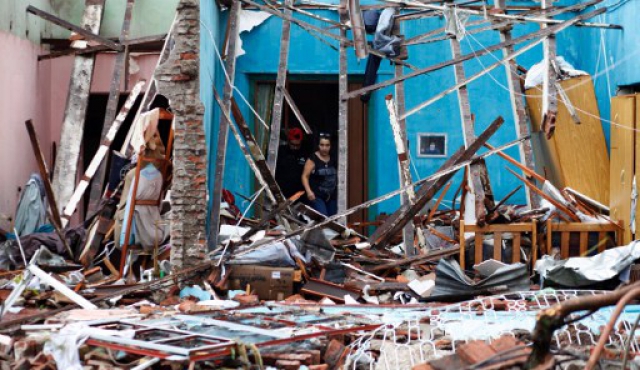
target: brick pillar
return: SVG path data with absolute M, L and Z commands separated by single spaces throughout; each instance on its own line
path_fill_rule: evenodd
M 155 72 L 159 93 L 167 97 L 175 115 L 173 178 L 171 190 L 173 215 L 171 221 L 171 265 L 178 269 L 202 262 L 206 251 L 206 179 L 207 173 L 205 136 L 203 124 L 204 108 L 200 102 L 199 91 L 199 35 L 200 31 L 199 8 L 199 0 L 181 0 L 177 8 L 177 18 L 173 33 L 175 45 L 168 59 Z

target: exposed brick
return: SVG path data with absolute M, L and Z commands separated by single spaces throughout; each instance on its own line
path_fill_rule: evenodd
M 464 344 L 460 346 L 456 352 L 460 359 L 467 363 L 467 364 L 472 365 L 485 360 L 493 356 L 496 352 L 492 347 L 485 342 L 480 340 L 476 341 L 472 341 Z
M 174 153 L 172 192 L 173 214 L 171 220 L 171 236 L 172 240 L 171 261 L 176 268 L 180 268 L 201 262 L 205 252 L 205 243 L 201 241 L 206 235 L 206 219 L 200 215 L 206 214 L 206 177 L 207 173 L 206 158 L 206 143 L 203 124 L 204 110 L 199 97 L 199 40 L 200 35 L 199 10 L 199 0 L 180 0 L 177 9 L 177 22 L 174 28 L 175 45 L 169 57 L 156 71 L 159 92 L 167 97 L 175 114 Z

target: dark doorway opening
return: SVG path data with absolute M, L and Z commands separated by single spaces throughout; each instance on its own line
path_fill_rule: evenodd
M 319 132 L 331 133 L 333 140 L 332 151 L 335 156 L 340 144 L 338 140 L 338 126 L 339 92 L 337 78 L 320 80 L 288 80 L 287 89 L 298 109 L 313 131 L 313 135 L 306 135 L 302 145 L 307 153 L 313 153 Z M 365 105 L 358 99 L 350 99 L 349 104 L 348 135 L 348 186 L 347 203 L 349 208 L 364 203 L 368 198 L 367 184 L 368 180 L 367 171 L 367 121 Z M 282 144 L 286 143 L 286 134 L 289 129 L 296 127 L 301 128 L 300 123 L 292 110 L 287 103 L 283 102 L 284 110 L 280 136 Z M 260 90 L 273 90 L 276 82 L 271 81 L 258 81 L 256 99 L 264 98 L 265 94 L 261 94 Z M 361 210 L 347 217 L 349 223 L 367 221 L 367 210 Z M 356 82 L 349 82 L 349 90 L 358 90 L 363 84 Z M 269 141 L 264 139 L 266 135 L 257 131 L 258 140 L 263 144 Z M 270 110 L 266 109 L 268 119 L 264 120 L 269 123 L 271 118 Z M 256 101 L 257 107 L 263 106 L 265 102 Z
M 81 156 L 83 173 L 87 168 L 95 155 L 100 145 L 102 131 L 109 95 L 106 93 L 94 93 L 90 95 L 87 110 L 85 121 L 85 128 L 83 133 L 82 154 Z M 111 146 L 111 150 L 120 150 L 124 142 L 132 123 L 141 103 L 142 97 L 141 95 L 135 103 L 119 130 Z M 87 190 L 83 202 L 83 207 L 79 207 L 79 212 L 81 212 L 81 219 L 84 219 L 88 205 L 89 199 Z M 128 96 L 127 92 L 120 95 L 119 99 L 117 113 L 122 108 Z M 107 158 L 107 169 L 109 165 L 110 154 Z

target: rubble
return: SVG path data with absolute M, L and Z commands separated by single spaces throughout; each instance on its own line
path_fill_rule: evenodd
M 200 32 L 197 1 L 180 0 L 175 19 L 164 41 L 152 79 L 136 83 L 117 116 L 115 110 L 129 45 L 128 33 L 133 1 L 129 0 L 121 36 L 116 42 L 98 35 L 100 20 L 87 9 L 82 21 L 95 27 L 80 27 L 29 5 L 28 13 L 73 31 L 71 42 L 89 43 L 90 64 L 75 67 L 71 82 L 88 91 L 92 82 L 81 79 L 84 70 L 92 71 L 94 53 L 112 49 L 118 57 L 99 148 L 80 177 L 76 159 L 81 143 L 73 129 L 84 122 L 70 118 L 86 111 L 82 96 L 69 95 L 79 106 L 68 105 L 57 168 L 51 177 L 32 120 L 25 123 L 40 173 L 30 176 L 20 196 L 12 231 L 0 230 L 0 369 L 197 369 L 220 368 L 265 369 L 531 369 L 635 365 L 640 348 L 637 334 L 640 286 L 630 274 L 640 257 L 635 241 L 623 244 L 631 226 L 602 200 L 588 196 L 574 179 L 556 186 L 533 158 L 532 138 L 543 133 L 548 144 L 562 135 L 561 126 L 583 124 L 564 84 L 592 80 L 555 55 L 555 35 L 574 25 L 618 30 L 616 25 L 587 23 L 588 19 L 607 12 L 606 6 L 571 17 L 549 18 L 572 11 L 585 11 L 586 4 L 557 7 L 506 11 L 501 0 L 488 13 L 466 3 L 389 1 L 377 18 L 375 6 L 361 13 L 359 0 L 341 0 L 339 6 L 308 4 L 313 11 L 295 2 L 236 0 L 219 3 L 229 7 L 224 48 L 224 89 L 221 97 L 214 86 L 209 109 L 219 111 L 215 153 L 204 146 L 203 107 L 191 94 L 198 89 Z M 324 197 L 299 189 L 291 193 L 275 180 L 284 102 L 290 107 L 308 135 L 313 131 L 287 90 L 288 59 L 292 25 L 339 42 L 339 86 L 338 159 L 326 160 L 325 180 L 335 188 Z M 348 99 L 358 97 L 367 102 L 373 93 L 392 84 L 399 89 L 385 98 L 398 161 L 401 188 L 347 208 Z M 244 118 L 234 96 L 235 68 L 243 5 L 282 19 L 283 26 L 268 142 L 261 143 L 252 124 Z M 405 118 L 455 90 L 458 94 L 464 145 L 443 155 L 438 170 L 425 177 L 413 179 Z M 491 122 L 478 122 L 471 112 L 467 84 L 491 70 L 466 78 L 463 62 L 500 50 L 506 55 L 492 69 L 507 61 L 517 134 L 513 140 L 492 146 L 506 119 L 496 114 Z M 427 68 L 413 67 L 407 46 L 427 40 L 426 34 L 407 38 L 399 32 L 402 18 L 433 16 L 443 17 L 447 27 L 427 34 L 450 40 L 452 59 Z M 453 65 L 455 86 L 407 112 L 402 83 L 409 78 L 433 72 Z M 248 164 L 258 189 L 241 206 L 224 186 L 228 130 Z M 479 29 L 466 29 L 469 16 L 481 18 L 501 34 L 501 43 L 463 56 L 459 39 Z M 504 174 L 521 182 L 501 199 L 495 198 L 485 159 L 494 156 L 505 162 Z M 365 84 L 354 90 L 347 89 L 346 50 L 353 47 L 358 58 L 368 57 Z M 516 73 L 514 57 L 544 41 L 544 59 L 523 78 Z M 378 219 L 353 221 L 350 216 L 395 197 L 403 198 L 399 207 Z M 541 108 L 528 126 L 520 82 L 530 89 L 543 89 Z M 396 65 L 395 76 L 376 84 L 376 72 L 382 58 Z M 512 39 L 511 26 L 526 22 L 544 25 L 537 31 Z M 563 173 L 577 164 L 550 153 L 554 173 Z M 293 16 L 294 12 L 334 26 L 338 34 Z M 126 119 L 133 121 L 122 147 L 113 148 Z M 512 204 L 511 198 L 524 189 L 527 204 Z M 375 30 L 373 47 L 368 46 L 363 29 Z M 441 156 L 434 142 L 421 154 Z M 520 161 L 505 153 L 509 148 L 520 148 Z M 339 22 L 316 14 L 316 9 L 332 13 Z M 445 196 L 457 188 L 450 206 L 444 206 Z M 539 103 L 526 91 L 529 108 Z M 326 203 L 324 209 L 311 207 L 316 199 Z M 67 50 L 80 62 L 84 53 Z M 200 175 L 215 166 L 211 179 Z M 513 46 L 531 41 L 516 52 Z M 415 71 L 403 75 L 403 66 Z

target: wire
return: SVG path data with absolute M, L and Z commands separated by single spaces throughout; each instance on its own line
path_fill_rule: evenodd
M 200 21 L 201 26 L 204 27 L 207 32 L 208 33 L 216 55 L 219 61 L 227 83 L 231 86 L 234 91 L 236 91 L 241 98 L 249 108 L 261 124 L 269 131 L 269 126 L 258 113 L 253 106 L 246 98 L 238 88 L 232 83 L 229 75 L 224 65 L 224 62 L 219 51 L 214 38 L 212 32 L 208 26 L 204 22 Z M 213 82 L 213 77 L 210 69 L 207 70 L 211 79 Z M 227 56 L 230 57 L 236 57 L 235 56 Z
M 640 132 L 640 129 L 636 129 L 626 126 L 617 123 L 598 116 L 574 106 L 574 109 L 584 114 L 601 120 L 602 121 L 618 127 L 632 131 Z M 606 73 L 608 70 L 613 69 L 630 59 L 637 54 L 640 53 L 640 48 L 639 48 L 619 61 L 602 71 L 594 75 L 600 75 Z M 504 85 L 493 76 L 489 70 L 487 73 L 492 80 L 499 86 L 506 91 L 510 91 L 508 87 Z M 585 81 L 575 85 L 565 90 L 565 92 L 573 89 L 583 84 L 587 84 L 589 80 L 585 80 Z M 539 97 L 542 95 L 529 95 L 515 92 L 516 96 L 527 97 Z M 476 42 L 481 47 L 486 50 L 486 47 L 474 37 L 470 34 L 467 35 Z M 483 70 L 487 70 L 486 66 L 482 62 L 480 58 L 476 58 Z M 491 53 L 489 53 L 492 57 L 504 65 L 504 62 L 497 58 Z M 467 41 L 471 47 L 471 44 L 467 38 Z
M 640 321 L 640 315 L 638 315 L 630 332 L 627 339 L 625 346 L 625 351 L 623 357 L 623 362 L 622 369 L 625 370 L 626 368 L 627 363 L 632 341 L 634 340 L 635 332 L 637 328 Z

